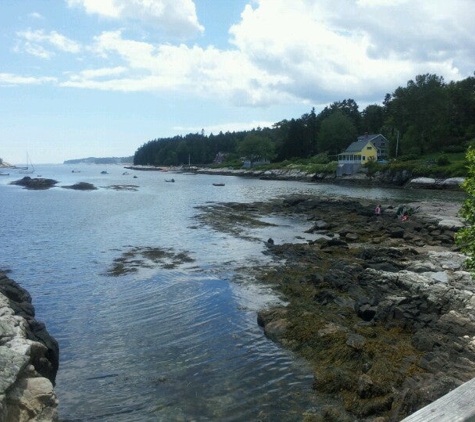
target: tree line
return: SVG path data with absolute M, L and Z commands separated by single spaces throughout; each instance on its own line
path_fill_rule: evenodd
M 134 165 L 182 165 L 191 162 L 196 165 L 212 164 L 219 152 L 230 161 L 245 157 L 251 160 L 266 159 L 278 162 L 298 158 L 309 158 L 323 153 L 333 160 L 363 133 L 382 134 L 390 141 L 390 157 L 413 155 L 418 156 L 433 152 L 464 152 L 470 141 L 475 140 L 475 75 L 459 81 L 446 83 L 443 78 L 434 74 L 417 75 L 403 87 L 399 87 L 392 93 L 387 93 L 381 104 L 368 105 L 361 112 L 355 100 L 350 98 L 334 102 L 317 114 L 314 108 L 300 117 L 278 122 L 269 128 L 257 128 L 252 130 L 205 135 L 204 132 L 169 138 L 154 139 L 141 146 L 134 154 Z

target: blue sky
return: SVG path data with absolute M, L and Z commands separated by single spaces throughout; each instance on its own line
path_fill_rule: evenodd
M 469 0 L 217 0 L 0 0 L 0 157 L 11 163 L 24 163 L 27 151 L 34 163 L 59 163 L 73 158 L 133 155 L 137 148 L 149 140 L 204 130 L 206 134 L 268 126 L 284 119 L 297 118 L 314 107 L 318 113 L 325 105 L 348 98 L 354 98 L 362 110 L 368 104 L 381 103 L 385 95 L 419 74 L 434 73 L 450 81 L 473 76 L 475 69 L 475 1 Z

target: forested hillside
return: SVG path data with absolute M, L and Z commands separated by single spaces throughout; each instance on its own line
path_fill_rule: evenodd
M 360 135 L 367 133 L 382 133 L 390 142 L 390 157 L 417 156 L 434 152 L 464 152 L 470 142 L 475 140 L 475 75 L 460 81 L 446 83 L 442 77 L 432 74 L 417 75 L 414 80 L 408 81 L 405 87 L 399 87 L 386 95 L 381 105 L 373 104 L 360 111 L 357 102 L 351 98 L 334 102 L 316 115 L 314 108 L 299 118 L 277 122 L 270 128 L 257 128 L 250 131 L 230 132 L 206 135 L 202 133 L 151 140 L 139 148 L 134 155 L 134 165 L 179 165 L 191 162 L 197 166 L 213 163 L 218 153 L 222 153 L 227 161 L 232 162 L 244 156 L 252 160 L 263 158 L 273 161 L 281 161 L 297 158 L 306 158 L 325 153 L 332 157 L 341 152 Z

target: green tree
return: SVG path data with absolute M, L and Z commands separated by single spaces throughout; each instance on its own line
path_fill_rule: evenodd
M 346 149 L 350 143 L 356 140 L 357 136 L 357 130 L 350 117 L 346 116 L 343 112 L 337 110 L 328 117 L 322 122 L 318 138 L 321 151 L 327 151 L 331 155 L 336 155 Z
M 381 133 L 384 123 L 384 109 L 381 105 L 372 104 L 374 105 L 369 105 L 363 110 L 362 115 L 361 127 L 363 132 L 367 132 L 371 134 L 377 134 Z
M 470 139 L 473 135 L 475 127 L 475 77 L 469 77 L 465 79 L 457 82 L 451 82 L 447 87 L 450 100 L 450 126 L 451 142 L 453 145 Z
M 250 132 L 242 141 L 240 141 L 237 146 L 237 151 L 242 155 L 248 158 L 251 162 L 251 166 L 252 168 L 252 163 L 260 159 L 265 159 L 270 160 L 273 158 L 275 149 L 274 145 L 271 140 L 267 137 L 254 132 Z
M 467 195 L 460 211 L 461 214 L 466 221 L 468 225 L 457 232 L 456 236 L 456 243 L 461 246 L 462 251 L 468 255 L 468 259 L 466 261 L 467 268 L 475 275 L 475 149 L 470 148 L 466 155 L 468 174 L 462 186 Z
M 389 99 L 385 97 L 385 105 L 388 111 L 388 120 L 401 135 L 401 150 L 405 153 L 414 153 L 423 154 L 428 152 L 439 151 L 444 145 L 447 139 L 448 131 L 449 105 L 447 90 L 443 78 L 433 74 L 416 75 L 415 80 L 410 80 L 405 88 L 398 87 Z

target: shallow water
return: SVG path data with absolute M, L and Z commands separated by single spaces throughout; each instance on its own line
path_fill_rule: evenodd
M 461 200 L 461 194 L 447 192 L 371 189 L 229 177 L 128 171 L 119 166 L 75 166 L 56 166 L 39 166 L 37 172 L 60 182 L 57 187 L 44 191 L 29 191 L 7 184 L 23 175 L 2 176 L 0 180 L 1 249 L 0 268 L 11 270 L 10 276 L 30 291 L 38 316 L 60 344 L 60 367 L 57 378 L 56 392 L 60 401 L 59 412 L 62 420 L 83 421 L 288 420 L 299 420 L 302 412 L 321 405 L 311 390 L 313 372 L 305 363 L 266 339 L 256 321 L 256 311 L 278 300 L 268 288 L 254 284 L 251 277 L 237 271 L 242 266 L 255 266 L 264 260 L 263 241 L 272 236 L 278 243 L 295 239 L 295 235 L 306 236 L 300 231 L 307 223 L 297 218 L 266 218 L 279 226 L 251 230 L 251 234 L 262 241 L 252 241 L 213 231 L 196 223 L 197 206 L 221 201 L 250 202 L 292 193 L 357 197 L 381 202 L 446 199 Z M 176 253 L 186 252 L 194 260 L 171 269 L 154 266 L 117 277 L 106 275 L 113 261 L 134 248 L 165 248 Z M 82 181 L 92 183 L 101 189 L 85 192 L 60 188 Z M 115 184 L 137 185 L 137 191 L 118 191 L 105 188 Z M 164 183 L 173 176 L 175 183 Z M 212 183 L 226 183 L 222 188 Z

